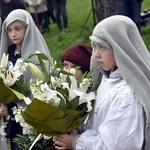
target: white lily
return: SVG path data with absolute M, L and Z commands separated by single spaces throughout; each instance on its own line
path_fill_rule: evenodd
M 6 68 L 8 63 L 8 59 L 9 55 L 7 53 L 7 56 L 4 52 L 1 59 L 1 62 L 0 67 L 5 67 Z
M 6 72 L 2 75 L 1 76 L 5 85 L 9 86 L 9 87 L 13 85 L 18 79 L 18 78 L 23 74 L 17 71 L 14 71 L 12 66 L 11 65 L 7 71 L 4 71 Z
M 76 73 L 76 69 L 75 68 L 71 68 L 70 71 L 71 74 L 75 75 Z
M 19 60 L 18 58 L 14 67 L 15 72 L 16 70 L 22 72 L 26 71 L 26 67 L 28 66 L 28 63 L 23 62 L 23 61 L 20 57 Z
M 85 102 L 87 102 L 87 108 L 88 108 L 87 112 L 90 112 L 92 110 L 91 101 L 94 100 L 95 100 L 95 93 L 94 92 L 86 93 L 84 91 L 84 94 L 82 94 L 79 100 L 79 105 Z
M 63 89 L 69 89 L 69 85 L 66 81 L 65 83 L 61 83 Z
M 36 54 L 40 54 L 41 52 L 37 50 L 35 52 Z
M 23 97 L 23 99 L 27 105 L 28 105 L 32 102 L 30 98 L 28 97 Z
M 77 89 L 77 81 L 75 77 L 76 76 L 69 76 L 71 81 L 71 84 L 70 89 Z
M 87 108 L 88 108 L 87 112 L 91 111 L 92 107 L 91 105 L 91 101 L 95 99 L 95 93 L 94 92 L 86 93 L 82 91 L 78 90 L 70 89 L 69 92 L 69 100 L 71 100 L 77 96 L 81 97 L 79 99 L 79 105 L 83 103 L 87 103 Z
M 79 87 L 83 90 L 84 90 L 85 93 L 90 85 L 90 80 L 88 78 L 84 78 L 80 84 L 79 83 Z
M 35 64 L 31 63 L 28 64 L 31 71 L 33 75 L 39 79 L 40 80 L 44 81 L 44 77 L 42 72 L 40 70 Z

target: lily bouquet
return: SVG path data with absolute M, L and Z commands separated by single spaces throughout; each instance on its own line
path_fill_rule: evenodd
M 75 79 L 75 74 L 78 67 L 74 69 L 71 69 L 70 74 L 64 71 L 57 67 L 57 63 L 52 58 L 48 58 L 44 53 L 38 53 L 29 56 L 29 58 L 36 55 L 39 61 L 39 64 L 34 64 L 30 62 L 28 65 L 31 71 L 36 78 L 35 79 L 31 79 L 29 83 L 31 92 L 33 96 L 33 100 L 31 100 L 27 97 L 25 101 L 27 105 L 25 109 L 19 112 L 21 115 L 25 123 L 26 123 L 32 127 L 32 131 L 37 131 L 35 132 L 40 134 L 38 136 L 35 140 L 30 148 L 31 149 L 36 142 L 44 136 L 48 136 L 49 137 L 64 133 L 68 133 L 72 131 L 72 130 L 76 128 L 84 122 L 89 112 L 91 111 L 94 99 L 95 99 L 95 93 L 89 90 L 89 88 L 93 83 L 91 76 L 92 71 L 83 75 L 83 77 L 78 80 Z M 49 66 L 45 66 L 45 62 L 48 62 Z M 20 118 L 18 117 L 15 109 L 16 119 Z M 17 122 L 22 122 L 21 120 Z
M 17 99 L 22 99 L 24 96 L 24 94 L 27 90 L 27 86 L 25 86 L 24 82 L 23 73 L 26 69 L 27 63 L 24 63 L 21 59 L 18 61 L 18 65 L 14 67 L 11 65 L 10 67 L 8 64 L 8 59 L 9 55 L 7 55 L 4 53 L 1 59 L 0 66 L 0 91 L 4 91 L 0 93 L 0 102 L 7 104 L 12 102 L 16 100 Z

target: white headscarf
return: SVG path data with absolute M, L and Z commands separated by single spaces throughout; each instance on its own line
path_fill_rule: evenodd
M 8 35 L 7 31 L 7 27 L 13 22 L 18 20 L 24 23 L 27 28 L 26 31 L 24 39 L 22 44 L 21 53 L 21 57 L 23 58 L 30 55 L 30 54 L 34 54 L 36 50 L 41 51 L 39 52 L 46 54 L 49 58 L 50 56 L 50 52 L 46 43 L 42 35 L 39 30 L 36 26 L 30 14 L 25 10 L 19 9 L 15 9 L 17 10 L 12 11 L 7 17 L 4 22 L 2 26 L 1 44 L 0 53 L 0 58 L 1 58 L 3 53 L 7 53 L 8 47 L 9 46 L 13 44 L 9 38 Z M 29 80 L 28 76 L 29 77 L 30 77 L 28 73 L 29 72 L 25 72 L 26 75 L 25 75 L 28 79 L 26 80 Z M 34 56 L 31 60 L 34 62 L 36 62 L 36 60 Z
M 149 141 L 150 137 L 150 55 L 144 43 L 134 22 L 129 18 L 124 16 L 116 15 L 107 18 L 97 24 L 93 31 L 92 36 L 90 37 L 92 45 L 93 45 L 93 51 L 95 51 L 95 48 L 93 44 L 94 41 L 98 42 L 108 47 L 113 49 L 116 63 L 123 77 L 127 82 L 135 94 L 138 99 L 143 105 L 146 115 L 146 126 L 145 130 L 146 144 L 145 148 L 146 150 L 150 150 L 150 145 Z M 93 55 L 91 62 L 91 67 L 96 67 L 98 66 L 94 66 L 93 62 L 95 62 L 95 59 Z

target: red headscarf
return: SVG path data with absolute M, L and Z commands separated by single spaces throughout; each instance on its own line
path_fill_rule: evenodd
M 82 67 L 80 68 L 84 74 L 85 72 L 90 70 L 90 60 L 92 53 L 92 49 L 89 45 L 85 44 L 79 44 L 81 45 L 76 45 L 71 47 L 66 50 L 62 56 L 61 60 L 63 64 L 64 59 L 65 60 L 68 61 L 76 65 L 77 66 Z

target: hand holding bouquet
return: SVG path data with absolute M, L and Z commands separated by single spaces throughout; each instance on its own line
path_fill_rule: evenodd
M 49 136 L 49 137 L 63 133 L 68 133 L 72 131 L 72 130 L 76 128 L 84 122 L 89 112 L 91 111 L 93 102 L 95 98 L 95 93 L 88 90 L 93 82 L 91 79 L 91 72 L 83 74 L 85 75 L 77 81 L 72 73 L 68 73 L 56 67 L 56 62 L 52 58 L 50 59 L 44 54 L 40 53 L 36 53 L 37 58 L 39 59 L 39 63 L 37 66 L 30 61 L 29 66 L 36 79 L 30 80 L 30 88 L 34 98 L 32 101 L 28 98 L 24 99 L 28 105 L 21 113 L 22 116 L 26 123 L 30 125 L 35 131 L 41 135 Z M 51 67 L 47 71 L 44 61 L 48 61 Z M 71 72 L 77 72 L 73 68 Z M 41 70 L 37 67 L 40 66 Z

